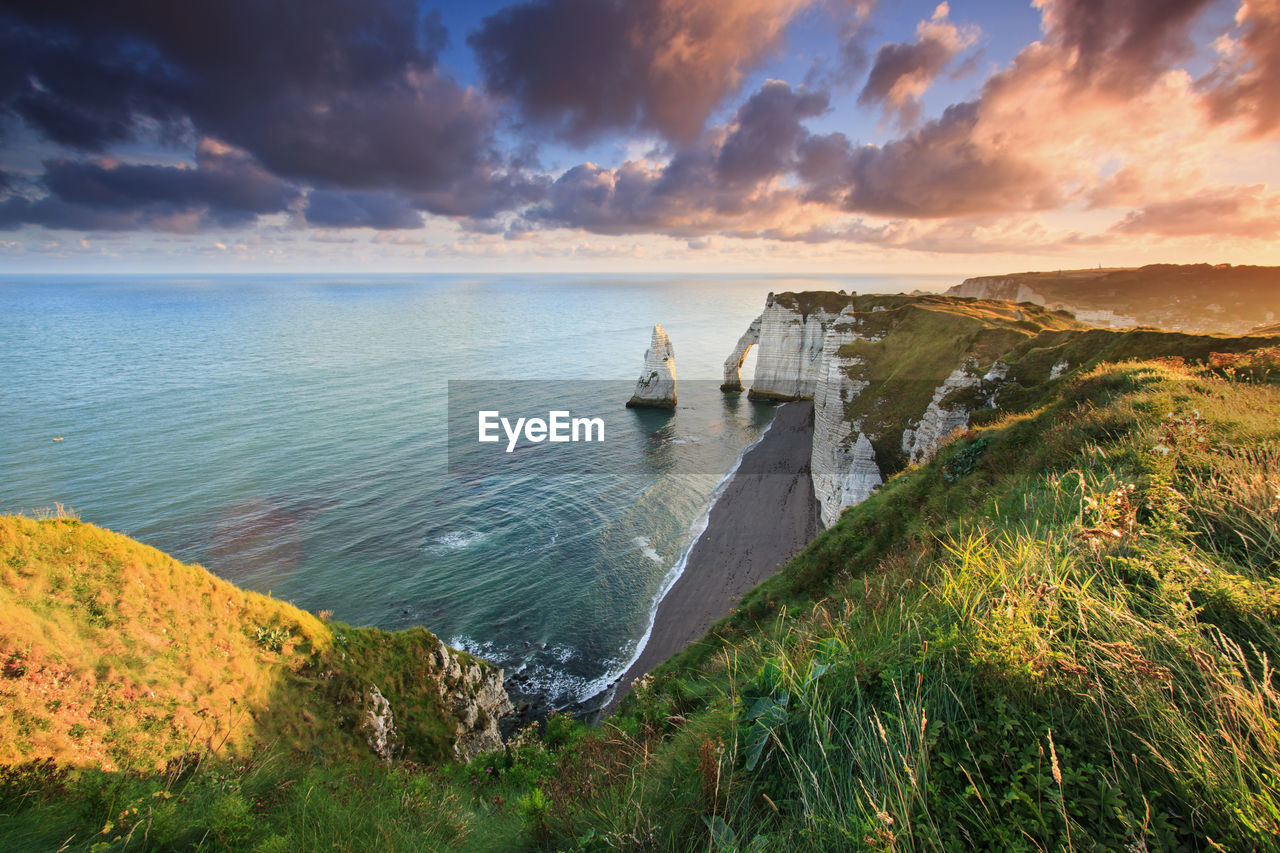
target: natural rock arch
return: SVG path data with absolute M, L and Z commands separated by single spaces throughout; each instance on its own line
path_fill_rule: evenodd
M 751 324 L 747 330 L 741 337 L 730 356 L 724 361 L 724 378 L 721 387 L 721 391 L 743 391 L 744 387 L 741 380 L 741 368 L 751 348 L 759 343 L 761 325 L 763 315 L 759 315 Z

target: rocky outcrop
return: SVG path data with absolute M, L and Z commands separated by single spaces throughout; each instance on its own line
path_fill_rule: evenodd
M 359 731 L 375 754 L 385 762 L 390 762 L 400 755 L 402 744 L 400 736 L 395 726 L 394 715 L 390 704 L 376 685 L 371 685 L 364 695 L 364 707 L 358 726 Z
M 739 340 L 733 351 L 725 361 L 724 366 L 724 379 L 721 387 L 721 391 L 735 391 L 740 392 L 744 390 L 741 379 L 741 367 L 751 348 L 759 343 L 762 320 L 762 315 L 756 317 Z
M 725 365 L 725 390 L 740 388 L 739 370 L 742 358 L 755 341 L 759 347 L 751 397 L 758 400 L 814 400 L 811 477 L 824 526 L 835 524 L 843 510 L 868 498 L 894 470 L 927 461 L 951 432 L 968 427 L 972 409 L 994 406 L 1011 368 L 998 360 L 979 364 L 975 353 L 1010 346 L 1041 328 L 1072 326 L 1070 318 L 1049 316 L 1043 309 L 989 304 L 970 308 L 965 300 L 931 295 L 854 297 L 844 293 L 770 293 L 764 311 L 741 338 Z
M 946 295 L 989 300 L 1003 300 L 1017 303 L 1028 302 L 1042 305 L 1046 302 L 1045 298 L 1025 283 L 1015 278 L 998 276 L 968 278 L 960 284 L 949 288 Z
M 652 334 L 651 343 L 645 354 L 643 367 L 632 397 L 627 403 L 627 407 L 675 408 L 676 404 L 676 385 L 674 349 L 668 335 L 660 324 L 655 324 Z
M 481 753 L 503 747 L 498 722 L 515 711 L 503 684 L 503 671 L 457 651 L 439 641 L 434 661 L 441 673 L 437 687 L 441 699 L 452 709 L 455 725 L 453 749 L 456 757 L 465 761 Z
M 977 386 L 981 381 L 973 362 L 968 362 L 954 370 L 935 391 L 932 400 L 915 426 L 904 430 L 902 437 L 902 451 L 911 464 L 919 464 L 929 459 L 937 450 L 943 439 L 955 430 L 967 428 L 969 421 L 969 408 L 963 405 L 947 403 L 947 398 L 956 390 Z
M 826 336 L 823 355 L 823 373 L 816 386 L 814 397 L 814 427 L 811 457 L 811 474 L 815 496 L 820 506 L 820 518 L 825 527 L 831 527 L 844 509 L 864 500 L 883 483 L 883 476 L 876 462 L 874 449 L 858 423 L 851 422 L 846 415 L 847 406 L 869 386 L 868 381 L 852 378 L 851 371 L 861 365 L 861 359 L 840 357 L 840 347 L 854 340 L 865 339 L 858 333 L 855 322 L 834 323 Z
M 829 304 L 812 305 L 806 299 L 811 294 L 784 294 L 785 300 L 769 294 L 764 311 L 759 318 L 758 349 L 754 378 L 749 394 L 750 399 L 788 401 L 813 398 L 818 382 L 824 371 L 823 353 L 827 330 L 839 315 L 839 307 L 832 311 Z

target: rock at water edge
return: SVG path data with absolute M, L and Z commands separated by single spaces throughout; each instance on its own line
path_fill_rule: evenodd
M 674 351 L 670 338 L 660 324 L 655 324 L 649 349 L 645 353 L 644 366 L 635 388 L 633 396 L 627 403 L 627 407 L 675 408 L 676 404 L 676 384 Z

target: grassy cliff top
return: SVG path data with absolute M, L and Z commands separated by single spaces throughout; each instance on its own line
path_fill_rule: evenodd
M 1013 305 L 997 300 L 977 300 L 939 294 L 856 294 L 828 291 L 778 292 L 770 295 L 771 303 L 806 316 L 820 312 L 831 314 L 851 313 L 868 314 L 912 308 L 935 311 L 957 317 L 991 322 L 1028 323 L 1030 328 L 1050 327 L 1065 328 L 1078 326 L 1073 317 L 1063 312 L 1052 311 L 1036 305 Z
M 1280 314 L 1280 267 L 1195 264 L 1188 265 L 1156 264 L 1137 268 L 1077 270 L 1019 273 L 970 279 L 952 290 L 958 293 L 978 289 L 986 296 L 1004 299 L 1028 298 L 1019 289 L 1024 286 L 1036 295 L 1032 299 L 1053 305 L 1060 304 L 1078 311 L 1108 311 L 1125 319 L 1125 323 L 1196 332 L 1227 331 L 1242 333 Z
M 1057 383 L 1032 409 L 1002 415 L 944 446 L 932 463 L 900 472 L 867 501 L 853 508 L 699 643 L 668 663 L 625 703 L 618 725 L 637 745 L 624 777 L 642 804 L 610 808 L 606 793 L 564 807 L 563 838 L 639 824 L 669 846 L 718 840 L 753 849 L 823 850 L 1272 849 L 1280 831 L 1280 681 L 1272 667 L 1280 652 L 1280 396 L 1273 353 L 1221 357 L 1205 367 L 1173 359 L 1100 363 Z
M 993 411 L 1017 411 L 1039 403 L 1063 380 L 1098 365 L 1133 359 L 1176 358 L 1207 364 L 1215 353 L 1230 354 L 1259 348 L 1272 342 L 1268 335 L 1199 335 L 1143 329 L 1119 331 L 1089 328 L 1064 311 L 1054 311 L 1035 304 L 928 295 L 920 296 L 854 296 L 833 328 L 853 332 L 860 338 L 840 348 L 846 375 L 868 385 L 845 405 L 845 417 L 870 438 L 883 471 L 895 472 L 907 464 L 902 448 L 902 432 L 918 420 L 945 381 L 960 367 L 977 380 L 995 369 L 998 376 L 953 392 L 938 402 L 945 407 L 962 403 L 980 418 Z
M 427 760 L 450 754 L 454 720 L 438 694 L 423 687 L 440 678 L 434 656 L 439 640 L 422 629 L 393 634 L 327 623 L 287 603 L 244 590 L 127 537 L 64 516 L 42 519 L 0 516 L 0 702 L 7 712 L 0 724 L 0 765 L 49 758 L 60 764 L 134 770 L 157 768 L 185 754 L 208 752 L 245 755 L 266 744 L 301 752 L 334 755 L 366 754 L 369 748 L 355 730 L 366 690 L 375 685 L 395 707 L 410 755 Z

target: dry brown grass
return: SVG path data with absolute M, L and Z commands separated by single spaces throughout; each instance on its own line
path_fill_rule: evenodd
M 0 517 L 0 702 L 13 724 L 0 727 L 0 764 L 50 757 L 60 763 L 118 768 L 159 767 L 177 754 L 207 750 L 242 751 L 253 745 L 259 719 L 280 694 L 288 690 L 289 678 L 331 643 L 332 631 L 308 613 L 264 596 L 243 591 L 196 566 L 184 565 L 159 551 L 111 532 L 63 516 L 40 520 Z M 277 651 L 258 641 L 258 627 L 282 640 Z

